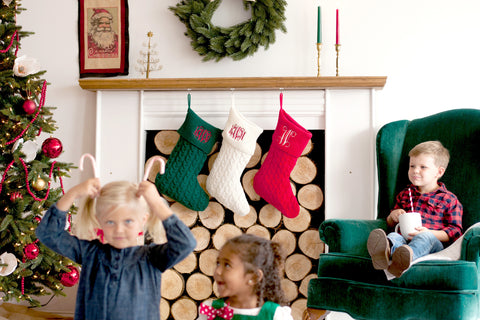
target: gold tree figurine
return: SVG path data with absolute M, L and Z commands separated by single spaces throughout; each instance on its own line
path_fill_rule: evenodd
M 159 59 L 155 57 L 159 53 L 153 49 L 156 47 L 156 43 L 151 43 L 151 39 L 153 36 L 153 32 L 149 31 L 147 34 L 148 38 L 148 43 L 143 43 L 143 46 L 147 48 L 146 52 L 142 50 L 140 52 L 141 58 L 137 60 L 138 64 L 137 71 L 139 71 L 143 74 L 145 73 L 148 79 L 151 71 L 156 71 L 161 70 L 162 66 L 157 63 L 159 63 Z

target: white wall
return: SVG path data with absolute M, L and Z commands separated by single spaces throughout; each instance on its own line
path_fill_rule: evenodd
M 148 31 L 152 30 L 163 69 L 152 73 L 151 77 L 287 76 L 316 76 L 316 6 L 322 5 L 323 28 L 322 75 L 335 76 L 335 8 L 340 8 L 341 31 L 340 74 L 347 76 L 388 76 L 387 84 L 379 94 L 380 109 L 377 114 L 377 125 L 398 119 L 409 119 L 452 108 L 465 107 L 480 108 L 480 103 L 476 96 L 476 77 L 480 72 L 480 47 L 477 43 L 480 21 L 477 16 L 480 11 L 480 2 L 473 0 L 461 0 L 454 2 L 443 0 L 404 1 L 374 0 L 355 1 L 301 0 L 289 1 L 286 14 L 287 34 L 277 32 L 277 41 L 266 51 L 262 48 L 253 56 L 240 61 L 227 58 L 219 62 L 204 62 L 191 48 L 188 38 L 183 35 L 185 28 L 167 7 L 176 5 L 177 0 L 130 0 L 130 77 L 143 77 L 134 69 Z M 94 152 L 94 130 L 95 94 L 81 89 L 78 85 L 78 43 L 77 39 L 78 1 L 23 0 L 22 5 L 28 9 L 18 16 L 18 23 L 26 30 L 36 33 L 22 40 L 20 53 L 36 57 L 47 72 L 45 78 L 51 83 L 47 91 L 47 104 L 58 108 L 55 114 L 59 127 L 55 135 L 63 141 L 65 151 L 59 160 L 76 162 L 83 152 Z M 242 18 L 241 13 L 236 15 L 238 0 L 224 0 L 217 14 L 235 19 Z M 73 172 L 73 179 L 65 182 L 67 186 L 78 181 L 78 172 Z
M 266 51 L 262 48 L 252 57 L 236 62 L 227 58 L 220 62 L 201 62 L 201 58 L 191 49 L 188 38 L 183 35 L 185 27 L 167 8 L 176 4 L 177 0 L 130 0 L 130 77 L 142 77 L 134 68 L 148 31 L 153 31 L 163 70 L 152 73 L 151 77 L 292 76 L 316 76 L 316 6 L 322 5 L 323 27 L 322 75 L 335 76 L 335 9 L 340 8 L 341 29 L 340 76 L 388 76 L 387 84 L 379 94 L 379 109 L 376 116 L 378 126 L 397 119 L 410 119 L 453 108 L 480 108 L 480 103 L 477 98 L 477 76 L 480 72 L 478 36 L 480 29 L 480 2 L 473 0 L 448 1 L 444 0 L 401 1 L 379 0 L 350 1 L 344 0 L 290 0 L 287 7 L 287 34 L 277 32 L 277 41 Z M 77 163 L 82 153 L 94 152 L 95 118 L 95 94 L 81 89 L 78 85 L 78 44 L 77 39 L 78 1 L 23 0 L 22 6 L 29 9 L 18 16 L 18 25 L 36 34 L 22 40 L 20 55 L 25 54 L 37 58 L 47 72 L 45 78 L 52 84 L 48 87 L 46 104 L 57 107 L 54 118 L 60 126 L 55 135 L 62 140 L 65 151 L 58 160 Z M 238 19 L 243 16 L 237 12 L 238 0 L 223 0 L 224 12 L 217 11 L 218 17 Z M 65 183 L 67 188 L 80 181 L 81 175 L 76 169 Z

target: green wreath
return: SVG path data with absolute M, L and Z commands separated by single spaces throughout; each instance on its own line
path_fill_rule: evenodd
M 214 13 L 220 4 L 222 0 L 183 0 L 176 5 L 170 8 L 174 13 L 187 28 L 185 35 L 191 39 L 191 44 L 194 50 L 206 61 L 214 59 L 218 61 L 227 56 L 231 57 L 234 60 L 240 60 L 255 53 L 259 46 L 264 46 L 266 50 L 271 43 L 275 43 L 275 29 L 281 29 L 285 34 L 286 30 L 284 23 L 285 19 L 285 12 L 286 0 L 261 0 L 249 1 L 243 0 L 245 9 L 251 6 L 252 18 L 240 24 L 226 28 L 216 26 L 211 23 L 211 19 Z

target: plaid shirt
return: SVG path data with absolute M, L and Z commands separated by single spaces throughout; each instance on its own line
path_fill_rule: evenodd
M 448 191 L 443 183 L 439 182 L 439 188 L 433 192 L 421 194 L 415 185 L 410 185 L 397 195 L 394 209 L 403 209 L 407 212 L 412 211 L 410 200 L 409 189 L 411 190 L 412 199 L 414 211 L 421 213 L 423 226 L 431 230 L 442 230 L 446 232 L 452 242 L 459 238 L 462 233 L 462 224 L 463 206 L 452 192 Z

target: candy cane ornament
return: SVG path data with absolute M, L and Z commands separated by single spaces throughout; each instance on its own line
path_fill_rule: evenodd
M 89 158 L 91 161 L 91 162 L 93 169 L 94 176 L 95 178 L 99 178 L 96 161 L 94 157 L 91 154 L 87 153 L 86 153 L 81 156 L 80 161 L 79 169 L 82 171 L 84 170 L 84 166 L 83 168 L 85 158 Z
M 160 168 L 159 172 L 160 174 L 164 174 L 165 170 L 165 163 L 162 157 L 158 156 L 155 156 L 151 158 L 149 163 L 148 163 L 144 174 L 143 181 L 145 181 L 147 180 L 152 167 L 155 162 L 159 162 L 160 164 Z

